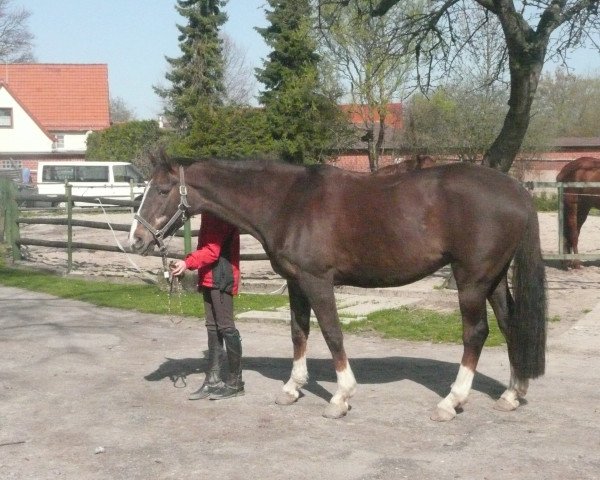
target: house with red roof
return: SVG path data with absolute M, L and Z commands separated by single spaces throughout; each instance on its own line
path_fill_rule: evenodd
M 0 64 L 0 168 L 30 168 L 35 182 L 38 160 L 81 160 L 85 158 L 87 136 L 92 132 L 110 127 L 109 107 L 108 68 L 106 64 Z

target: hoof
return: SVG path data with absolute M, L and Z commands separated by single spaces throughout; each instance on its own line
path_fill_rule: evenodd
M 454 419 L 456 415 L 456 411 L 451 411 L 437 407 L 431 415 L 430 419 L 437 422 L 446 422 Z
M 325 410 L 322 415 L 326 418 L 335 419 L 341 418 L 347 414 L 348 409 L 332 403 L 329 403 L 328 407 Z
M 298 397 L 295 396 L 288 393 L 284 391 L 281 391 L 277 396 L 275 400 L 275 404 L 286 406 L 291 405 L 297 401 Z
M 518 400 L 515 399 L 514 402 L 512 402 L 503 397 L 499 398 L 494 405 L 494 409 L 499 411 L 508 412 L 517 409 L 520 404 Z

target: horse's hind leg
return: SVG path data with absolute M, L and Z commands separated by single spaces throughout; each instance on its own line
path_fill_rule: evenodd
M 480 284 L 461 285 L 460 277 L 455 270 L 459 294 L 459 301 L 463 324 L 463 354 L 456 380 L 452 385 L 450 392 L 437 406 L 430 418 L 435 421 L 447 421 L 453 419 L 456 415 L 456 409 L 466 402 L 471 389 L 473 380 L 480 354 L 489 331 L 487 322 L 486 307 L 486 293 Z
M 507 342 L 507 346 L 509 353 L 509 361 L 511 356 L 511 350 L 514 346 L 511 342 L 508 332 L 510 325 L 511 318 L 514 318 L 514 302 L 509 289 L 506 275 L 504 275 L 501 281 L 488 298 L 498 322 L 499 327 Z M 518 379 L 515 374 L 514 370 L 511 365 L 510 379 L 509 384 L 507 389 L 496 403 L 494 408 L 501 411 L 511 411 L 517 408 L 520 404 L 519 399 L 526 395 L 528 387 L 528 379 Z
M 582 226 L 586 220 L 588 216 L 591 206 L 582 201 L 581 200 L 577 206 L 576 224 L 576 228 L 573 228 L 571 238 L 572 253 L 578 254 L 578 242 Z M 573 260 L 572 264 L 573 268 L 581 268 L 581 260 Z
M 291 333 L 294 353 L 292 370 L 290 378 L 284 386 L 282 391 L 276 398 L 276 403 L 280 405 L 289 405 L 294 403 L 299 397 L 299 390 L 308 382 L 308 375 L 306 359 L 307 342 L 310 329 L 310 317 L 311 307 L 307 298 L 301 290 L 293 282 L 288 282 L 288 286 L 291 314 Z

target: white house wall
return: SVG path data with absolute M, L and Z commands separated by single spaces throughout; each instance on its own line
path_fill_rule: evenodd
M 64 139 L 64 147 L 57 148 L 58 151 L 78 151 L 85 152 L 87 148 L 86 140 L 87 141 L 88 132 L 70 132 L 52 131 L 50 135 L 63 135 Z
M 0 107 L 5 108 L 11 108 L 13 116 L 13 124 L 12 128 L 0 128 L 0 152 L 12 152 L 16 153 L 21 152 L 25 153 L 34 152 L 48 152 L 52 151 L 52 141 L 37 124 L 19 104 L 8 92 L 5 88 L 0 87 Z

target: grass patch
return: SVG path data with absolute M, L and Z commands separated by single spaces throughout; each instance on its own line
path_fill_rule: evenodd
M 6 267 L 0 255 L 0 284 L 54 295 L 59 297 L 83 301 L 99 306 L 131 310 L 148 313 L 202 318 L 204 313 L 202 298 L 197 292 L 183 291 L 180 298 L 176 293 L 172 298 L 170 311 L 168 293 L 154 285 L 140 284 L 117 284 L 104 281 L 94 281 L 60 276 L 35 270 L 18 269 Z M 354 321 L 343 326 L 344 331 L 350 333 L 376 333 L 385 338 L 393 338 L 414 341 L 428 341 L 436 343 L 462 343 L 462 324 L 459 312 L 444 313 L 428 310 L 403 307 L 399 309 L 384 310 L 372 313 L 364 320 Z M 283 295 L 255 294 L 244 293 L 237 296 L 234 301 L 234 308 L 236 313 L 253 310 L 264 311 L 272 310 L 288 305 L 288 297 Z M 504 339 L 499 330 L 493 314 L 489 314 L 490 334 L 485 345 L 496 346 L 504 344 Z
M 366 320 L 351 322 L 343 327 L 345 331 L 352 333 L 365 333 L 369 332 L 378 334 L 385 338 L 393 338 L 414 341 L 428 341 L 436 343 L 462 343 L 462 322 L 459 312 L 445 313 L 430 310 L 402 307 L 398 309 L 381 310 L 368 315 Z M 499 329 L 494 314 L 488 314 L 490 333 L 486 341 L 486 346 L 497 346 L 505 344 L 504 338 Z
M 43 292 L 63 298 L 78 300 L 101 306 L 131 310 L 147 313 L 180 315 L 182 311 L 184 316 L 197 317 L 204 317 L 204 310 L 201 296 L 196 292 L 182 292 L 180 298 L 176 293 L 172 298 L 170 312 L 168 293 L 153 285 L 139 284 L 117 284 L 101 281 L 93 281 L 63 277 L 40 271 L 9 268 L 0 265 L 0 284 L 34 291 Z M 234 308 L 236 313 L 252 310 L 271 310 L 288 304 L 288 297 L 281 295 L 241 294 L 234 299 Z M 181 311 L 178 303 L 181 297 Z
M 538 195 L 534 195 L 533 198 L 536 209 L 539 212 L 556 212 L 558 209 L 558 195 L 553 193 L 554 194 L 549 194 L 546 192 L 542 192 Z

